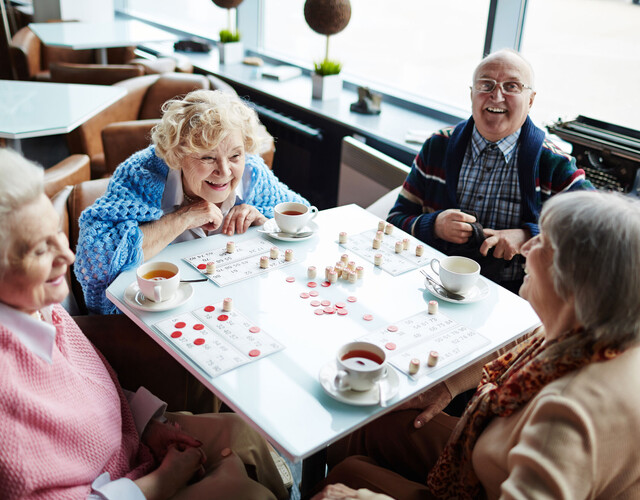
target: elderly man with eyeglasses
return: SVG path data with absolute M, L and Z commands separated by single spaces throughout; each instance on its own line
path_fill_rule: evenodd
M 539 233 L 537 222 L 543 204 L 549 197 L 564 191 L 593 188 L 582 170 L 576 168 L 575 160 L 545 138 L 544 131 L 535 126 L 528 115 L 536 94 L 533 88 L 533 68 L 518 52 L 502 49 L 484 58 L 474 71 L 471 89 L 472 117 L 456 126 L 438 131 L 427 140 L 415 160 L 398 198 L 387 220 L 448 255 L 462 255 L 478 260 L 486 277 L 517 293 L 523 278 L 521 247 L 529 239 Z

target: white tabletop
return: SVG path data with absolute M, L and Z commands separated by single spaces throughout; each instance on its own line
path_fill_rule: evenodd
M 118 20 L 98 23 L 83 22 L 29 23 L 29 27 L 45 45 L 66 47 L 74 49 L 84 49 L 118 47 L 136 45 L 146 42 L 168 41 L 176 38 L 171 34 L 142 22 L 134 20 Z
M 126 94 L 125 90 L 117 87 L 107 86 L 0 80 L 0 138 L 19 139 L 67 133 L 74 129 L 93 116 Z
M 486 337 L 491 342 L 478 351 L 448 365 L 428 376 L 413 380 L 398 371 L 400 385 L 398 394 L 385 409 L 375 406 L 352 406 L 335 400 L 325 393 L 318 380 L 319 369 L 334 358 L 338 348 L 345 343 L 426 310 L 428 301 L 435 298 L 425 289 L 423 276 L 416 270 L 394 277 L 351 253 L 352 258 L 365 267 L 365 277 L 354 285 L 344 281 L 326 288 L 318 287 L 319 295 L 336 303 L 351 295 L 358 297 L 347 316 L 328 315 L 316 317 L 308 303 L 298 296 L 308 290 L 306 273 L 308 265 L 316 265 L 321 276 L 325 267 L 335 263 L 345 251 L 337 242 L 340 230 L 354 235 L 377 226 L 378 219 L 355 204 L 319 212 L 315 220 L 321 229 L 312 239 L 298 242 L 269 241 L 283 251 L 291 247 L 297 260 L 295 264 L 221 288 L 211 282 L 193 283 L 196 292 L 187 303 L 175 310 L 163 312 L 145 312 L 127 307 L 123 299 L 125 288 L 135 281 L 135 270 L 122 273 L 107 290 L 107 296 L 112 301 L 235 411 L 293 460 L 306 458 L 409 398 L 416 393 L 468 365 L 475 359 L 496 349 L 539 325 L 539 319 L 525 300 L 488 281 L 489 296 L 482 301 L 471 304 L 454 304 L 440 301 L 440 312 Z M 234 307 L 286 346 L 284 350 L 212 378 L 180 356 L 173 346 L 149 325 L 195 309 L 208 303 L 221 301 L 226 297 L 233 297 Z M 183 258 L 226 244 L 228 237 L 219 235 L 169 246 L 152 260 L 172 261 L 180 267 L 183 280 L 201 277 Z M 252 228 L 247 234 L 232 237 L 237 242 L 246 238 L 267 237 Z M 372 313 L 375 320 L 368 322 L 362 319 L 364 313 Z M 296 283 L 287 283 L 285 277 L 296 277 Z M 427 247 L 427 252 L 442 255 Z

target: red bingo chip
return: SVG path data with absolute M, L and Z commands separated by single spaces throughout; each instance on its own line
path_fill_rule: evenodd
M 317 285 L 317 283 L 312 281 L 310 282 L 308 282 L 307 285 L 309 288 L 315 288 Z
M 202 263 L 197 265 L 197 268 L 201 270 L 206 269 L 206 264 Z
M 204 308 L 205 313 L 206 312 L 213 312 L 215 309 L 215 307 L 211 305 L 209 305 Z
M 357 298 L 354 296 L 349 296 L 347 299 L 348 302 L 352 302 L 352 303 L 357 301 Z
M 385 344 L 385 348 L 389 350 L 395 350 L 396 348 L 396 344 L 391 342 L 389 342 Z
M 202 338 L 198 338 L 194 340 L 194 344 L 197 345 L 203 345 L 205 343 L 205 339 Z
M 321 281 L 321 286 L 324 287 L 328 287 L 332 284 L 330 282 L 326 281 L 322 282 Z
M 313 307 L 317 307 L 321 305 L 321 302 L 317 300 L 312 300 L 310 303 L 311 306 Z
M 347 315 L 348 313 L 347 309 L 341 308 L 342 309 L 337 309 L 337 314 L 340 315 Z
M 200 330 L 204 329 L 204 325 L 202 324 L 195 324 L 193 327 L 194 330 Z
M 321 308 L 317 308 L 319 309 L 315 309 L 314 312 L 317 315 L 323 315 L 324 313 L 323 309 Z
M 312 297 L 316 297 L 320 294 L 317 291 L 313 290 L 309 292 L 309 295 Z
M 387 328 L 388 331 L 391 332 L 396 332 L 398 331 L 398 327 L 394 325 L 389 325 Z
M 249 331 L 252 333 L 258 333 L 262 330 L 260 328 L 256 326 L 253 326 L 249 328 Z
M 256 349 L 252 349 L 254 350 L 249 351 L 249 356 L 252 357 L 256 357 L 260 356 L 261 353 L 260 350 Z
M 286 282 L 292 283 L 295 282 L 295 277 L 287 277 L 286 280 Z
M 365 321 L 369 321 L 373 320 L 373 315 L 369 314 L 365 314 L 363 317 L 363 318 Z
M 301 293 L 300 294 L 300 298 L 305 299 L 309 298 L 309 293 L 303 292 Z
M 321 303 L 321 305 L 327 307 L 325 306 L 330 306 L 331 304 L 332 303 L 328 300 L 322 300 Z
M 334 314 L 335 312 L 335 308 L 333 307 L 325 307 L 324 309 L 324 313 L 327 314 Z
M 179 322 L 177 322 L 174 326 L 177 328 L 184 328 L 186 325 L 186 323 L 181 321 Z
M 335 307 L 340 308 L 338 309 L 342 309 L 346 307 L 346 304 L 342 302 L 337 302 L 336 304 L 335 302 Z
M 216 318 L 220 321 L 225 321 L 229 319 L 228 315 L 223 314 L 217 317 L 219 318 Z
M 174 338 L 178 338 L 183 334 L 179 331 L 175 331 L 171 333 L 171 337 Z

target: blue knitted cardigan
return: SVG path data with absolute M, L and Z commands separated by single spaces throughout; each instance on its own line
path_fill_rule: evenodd
M 458 208 L 457 188 L 462 162 L 475 124 L 472 117 L 454 127 L 449 127 L 433 134 L 425 143 L 416 158 L 395 204 L 388 216 L 388 221 L 448 255 L 459 254 L 459 246 L 437 238 L 434 229 L 436 216 L 442 211 L 451 208 Z M 545 138 L 545 134 L 528 117 L 522 127 L 519 139 L 518 170 L 522 201 L 522 228 L 527 230 L 533 237 L 539 233 L 538 218 L 544 201 L 560 192 L 581 189 L 593 189 L 583 170 L 576 168 L 575 159 L 566 154 Z
M 139 266 L 143 261 L 142 241 L 144 236 L 138 225 L 142 223 L 158 220 L 162 217 L 161 203 L 169 168 L 167 164 L 155 154 L 155 146 L 150 146 L 130 157 L 116 169 L 104 195 L 82 213 L 79 220 L 79 234 L 74 272 L 82 287 L 87 308 L 91 313 L 110 314 L 118 311 L 106 297 L 105 290 L 121 272 Z M 265 217 L 273 217 L 273 207 L 282 201 L 294 201 L 309 204 L 307 200 L 291 190 L 277 178 L 265 164 L 261 157 L 256 155 L 245 155 L 245 170 L 250 169 L 251 179 L 247 198 L 242 202 L 255 206 Z

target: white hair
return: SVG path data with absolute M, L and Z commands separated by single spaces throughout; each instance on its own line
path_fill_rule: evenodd
M 563 298 L 573 297 L 577 319 L 594 338 L 609 345 L 624 347 L 640 341 L 640 235 L 640 201 L 620 194 L 595 191 L 581 191 L 556 195 L 545 203 L 540 218 L 540 227 L 554 250 L 553 265 L 552 269 L 556 291 Z
M 37 200 L 44 192 L 44 169 L 23 157 L 13 150 L 0 148 L 0 277 L 4 272 L 7 265 L 8 251 L 11 240 L 9 232 L 13 219 L 13 214 L 23 207 Z

